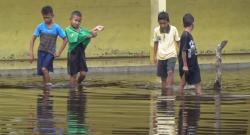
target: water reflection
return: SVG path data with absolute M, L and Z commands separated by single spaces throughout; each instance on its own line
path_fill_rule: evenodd
M 220 121 L 221 117 L 221 92 L 222 91 L 219 90 L 215 91 L 215 97 L 214 101 L 215 99 L 214 105 L 215 103 L 215 131 L 216 135 L 220 135 L 221 123 L 221 119 Z
M 70 89 L 69 92 L 68 100 L 67 105 L 68 105 L 67 108 L 68 112 L 67 113 L 67 135 L 85 135 L 88 133 L 88 129 L 85 123 L 86 102 L 87 100 L 86 95 L 82 89 L 83 88 L 79 88 L 77 89 Z
M 180 96 L 180 105 L 179 110 L 178 127 L 178 135 L 197 135 L 198 123 L 200 119 L 200 97 L 198 96 L 188 96 L 190 97 L 185 96 L 181 95 L 183 96 Z
M 15 134 L 19 135 L 42 134 L 59 134 L 72 135 L 76 134 L 103 135 L 119 134 L 122 135 L 148 135 L 150 130 L 150 135 L 156 134 L 168 135 L 185 134 L 208 135 L 220 134 L 227 135 L 246 135 L 250 134 L 249 126 L 250 124 L 250 95 L 249 72 L 227 72 L 223 90 L 215 92 L 210 84 L 205 87 L 203 95 L 199 98 L 194 95 L 193 91 L 186 90 L 186 95 L 174 96 L 179 92 L 164 91 L 160 94 L 160 90 L 155 89 L 159 87 L 154 87 L 150 83 L 143 86 L 143 82 L 135 82 L 138 78 L 146 81 L 152 79 L 152 75 L 147 78 L 144 74 L 133 76 L 128 78 L 124 77 L 124 80 L 135 79 L 129 82 L 117 80 L 118 75 L 114 75 L 113 79 L 103 81 L 92 79 L 88 86 L 88 90 L 70 90 L 64 87 L 53 87 L 53 89 L 47 89 L 41 90 L 40 87 L 26 89 L 26 85 L 22 85 L 28 83 L 18 78 L 11 79 L 3 83 L 6 87 L 0 87 L 0 134 Z M 7 87 L 10 83 L 13 86 L 24 86 L 22 87 Z M 211 80 L 213 85 L 214 76 L 204 82 Z M 97 76 L 101 78 L 107 78 L 102 76 Z
M 53 112 L 53 100 L 51 94 L 50 96 L 51 88 L 47 87 L 46 86 L 43 90 L 43 94 L 42 95 L 38 95 L 37 102 L 37 126 L 35 129 L 33 134 L 46 135 L 51 134 L 62 135 L 62 131 L 61 130 L 56 128 L 55 123 Z
M 161 96 L 158 96 L 156 100 L 156 105 L 154 114 L 153 123 L 154 121 L 153 128 L 153 134 L 156 135 L 175 135 L 176 133 L 175 128 L 176 130 L 175 115 L 175 96 L 173 96 L 172 90 L 169 90 L 163 89 L 161 93 Z
M 157 96 L 156 100 L 155 107 L 153 114 L 153 133 L 151 134 L 158 135 L 177 135 L 175 134 L 182 135 L 195 135 L 197 134 L 198 124 L 200 117 L 200 97 L 198 96 L 187 96 L 181 95 L 177 97 L 173 94 L 172 90 L 162 90 L 160 96 Z M 175 111 L 176 109 L 178 111 L 176 108 L 176 104 L 180 104 L 179 105 L 179 112 L 177 117 Z

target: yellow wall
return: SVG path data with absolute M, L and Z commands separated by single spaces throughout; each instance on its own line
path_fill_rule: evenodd
M 83 12 L 84 16 L 83 24 L 89 28 L 102 23 L 106 28 L 97 38 L 93 40 L 87 51 L 87 56 L 90 57 L 117 56 L 134 56 L 149 55 L 150 35 L 150 0 L 35 0 L 1 0 L 0 3 L 0 47 L 0 59 L 27 59 L 27 56 L 29 41 L 36 25 L 42 21 L 40 10 L 42 6 L 49 4 L 54 7 L 55 15 L 55 21 L 65 28 L 69 23 L 68 19 L 71 11 L 77 9 Z M 250 43 L 250 14 L 250 0 L 167 0 L 167 10 L 170 14 L 171 19 L 171 23 L 177 27 L 181 34 L 182 28 L 182 17 L 185 12 L 192 12 L 195 17 L 195 30 L 193 34 L 197 43 L 199 52 L 205 54 L 213 52 L 217 44 L 222 40 L 227 39 L 229 40 L 229 45 L 223 50 L 227 53 L 239 53 L 250 52 L 249 41 Z M 62 56 L 66 57 L 66 50 Z
M 167 11 L 169 12 L 171 21 L 172 24 L 177 26 L 179 33 L 181 33 L 183 29 L 182 26 L 182 18 L 185 13 L 189 12 L 193 14 L 195 18 L 195 28 L 193 32 L 194 37 L 198 47 L 198 52 L 205 54 L 213 53 L 217 45 L 221 41 L 225 39 L 229 40 L 228 44 L 223 51 L 226 53 L 250 53 L 250 8 L 250 0 L 167 0 Z
M 34 29 L 42 20 L 40 12 L 42 6 L 49 4 L 53 6 L 55 14 L 55 21 L 65 28 L 69 23 L 68 19 L 71 12 L 76 9 L 82 11 L 84 18 L 83 23 L 86 27 L 91 28 L 99 24 L 103 24 L 106 28 L 97 38 L 93 40 L 87 51 L 87 56 L 91 57 L 112 56 L 121 56 L 148 55 L 149 50 L 150 16 L 150 4 L 149 0 L 35 0 L 0 0 L 0 7 L 1 10 L 0 15 L 1 20 L 0 23 L 0 59 L 27 59 L 29 41 L 33 33 Z M 63 56 L 66 57 L 66 50 Z M 38 41 L 36 45 L 38 45 Z

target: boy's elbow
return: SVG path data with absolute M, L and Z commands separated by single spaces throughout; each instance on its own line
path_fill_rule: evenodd
M 158 41 L 154 41 L 154 46 L 158 46 Z
M 64 38 L 63 39 L 64 42 L 68 42 L 68 40 L 66 37 Z
M 34 43 L 37 37 L 33 35 L 31 39 L 31 42 Z
M 32 35 L 32 40 L 34 40 L 38 37 L 36 35 Z
M 176 41 L 178 46 L 179 44 L 180 46 L 180 41 Z

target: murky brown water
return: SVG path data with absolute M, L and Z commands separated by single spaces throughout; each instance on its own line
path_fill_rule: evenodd
M 55 86 L 49 89 L 42 88 L 40 85 L 40 78 L 36 77 L 16 78 L 11 77 L 7 78 L 0 78 L 0 134 L 15 135 L 28 135 L 32 134 L 53 135 L 57 134 L 74 135 L 155 135 L 173 135 L 177 134 L 182 135 L 207 135 L 211 134 L 222 135 L 245 135 L 250 134 L 250 76 L 249 78 L 250 70 L 245 70 L 241 71 L 225 71 L 223 74 L 223 90 L 220 92 L 215 92 L 212 88 L 213 86 L 214 74 L 210 72 L 203 72 L 203 95 L 200 97 L 195 96 L 194 90 L 186 90 L 185 95 L 179 95 L 177 91 L 178 78 L 176 75 L 176 86 L 173 93 L 166 95 L 161 95 L 160 84 L 159 78 L 153 74 L 117 74 L 109 75 L 107 74 L 89 75 L 86 84 L 86 89 L 70 89 L 66 87 L 67 81 L 67 77 L 54 77 Z

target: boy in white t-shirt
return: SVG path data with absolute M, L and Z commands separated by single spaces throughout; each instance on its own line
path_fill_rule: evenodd
M 163 89 L 168 88 L 166 89 L 172 88 L 174 77 L 174 73 L 175 65 L 177 58 L 177 54 L 176 47 L 177 43 L 179 45 L 180 38 L 177 30 L 175 26 L 170 25 L 169 17 L 168 13 L 163 11 L 164 12 L 160 12 L 158 16 L 158 20 L 159 26 L 154 29 L 154 40 L 153 38 L 154 44 L 154 63 L 157 64 L 157 75 L 162 78 L 161 79 L 162 83 L 162 87 Z

